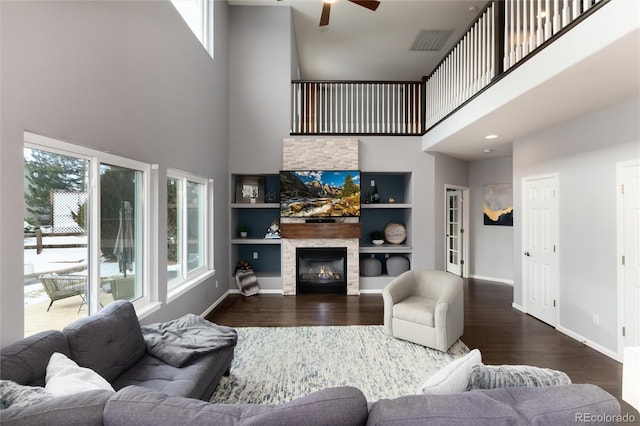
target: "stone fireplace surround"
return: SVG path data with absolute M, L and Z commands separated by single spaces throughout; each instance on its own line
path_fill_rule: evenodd
M 359 170 L 358 153 L 358 139 L 344 139 L 284 138 L 283 143 L 283 170 Z M 360 295 L 359 272 L 359 238 L 323 238 L 322 232 L 312 238 L 281 238 L 283 291 L 283 295 L 296 295 L 296 247 L 338 247 L 347 249 L 347 295 Z M 283 218 L 281 223 L 304 223 L 304 219 L 289 219 Z M 352 217 L 344 221 L 353 221 Z
M 331 248 L 341 248 L 346 247 L 347 251 L 347 295 L 359 295 L 359 239 L 329 239 L 325 238 L 309 239 L 292 239 L 282 238 L 283 285 L 283 295 L 296 295 L 296 248 L 318 248 L 322 247 Z

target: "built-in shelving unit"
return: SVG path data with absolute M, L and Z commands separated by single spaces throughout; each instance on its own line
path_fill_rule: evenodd
M 361 190 L 363 202 L 361 206 L 361 213 L 362 235 L 360 241 L 360 259 L 374 257 L 380 260 L 382 264 L 382 275 L 370 277 L 361 276 L 360 281 L 361 290 L 375 290 L 383 288 L 393 277 L 388 275 L 386 268 L 386 259 L 392 256 L 403 256 L 412 261 L 412 204 L 413 196 L 411 172 L 369 172 L 363 171 L 361 178 Z M 371 233 L 375 231 L 382 231 L 390 223 L 400 223 L 406 226 L 407 232 L 407 239 L 401 244 L 391 244 L 387 242 L 381 245 L 374 245 L 371 241 Z M 367 203 L 367 195 L 373 192 L 376 186 L 380 197 L 380 203 Z
M 360 286 L 362 290 L 380 290 L 393 278 L 386 273 L 385 262 L 389 256 L 404 256 L 411 262 L 412 250 L 412 172 L 370 172 L 362 171 L 361 176 L 361 190 L 362 198 L 360 222 L 357 226 L 356 238 L 360 235 L 360 259 L 373 256 L 380 259 L 383 265 L 383 274 L 375 277 L 360 277 Z M 263 238 L 272 222 L 280 220 L 279 203 L 238 203 L 235 199 L 235 186 L 238 175 L 232 175 L 230 192 L 232 195 L 230 221 L 230 257 L 232 274 L 238 261 L 245 260 L 251 263 L 258 278 L 262 289 L 275 291 L 282 288 L 281 263 L 281 239 Z M 407 230 L 407 240 L 401 244 L 391 244 L 375 245 L 371 243 L 370 233 L 374 231 L 384 231 L 384 227 L 390 223 L 403 223 Z M 266 192 L 279 193 L 279 173 L 259 175 L 264 178 Z M 377 186 L 380 197 L 380 203 L 367 203 L 368 196 L 373 190 L 372 182 Z M 305 226 L 314 226 L 314 224 L 296 224 L 287 230 L 284 224 L 283 233 L 288 231 L 303 232 Z M 240 238 L 238 231 L 238 225 L 246 225 L 250 227 L 247 238 Z M 343 224 L 353 232 L 354 224 Z M 235 283 L 235 278 L 231 276 L 232 282 Z
M 279 203 L 268 203 L 264 202 L 250 203 L 235 202 L 236 182 L 240 175 L 232 175 L 230 180 L 231 208 L 229 232 L 230 243 L 231 281 L 235 285 L 235 267 L 240 260 L 246 260 L 252 265 L 262 287 L 269 289 L 282 289 L 281 268 L 281 239 L 264 238 L 270 225 L 275 221 L 279 221 Z M 279 184 L 278 173 L 260 175 L 264 180 L 264 193 L 279 193 Z M 241 239 L 238 230 L 239 225 L 245 225 L 249 227 L 248 236 Z

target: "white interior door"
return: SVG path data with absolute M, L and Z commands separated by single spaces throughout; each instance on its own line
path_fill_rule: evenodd
M 446 271 L 461 276 L 463 272 L 462 264 L 463 260 L 463 240 L 462 236 L 463 232 L 463 194 L 462 190 L 447 190 L 447 209 L 446 213 L 447 217 L 446 230 Z
M 522 187 L 523 207 L 522 239 L 523 293 L 526 312 L 535 317 L 553 326 L 557 326 L 558 310 L 558 210 L 557 175 L 524 178 Z
M 623 311 L 622 315 L 624 331 L 623 336 L 623 346 L 640 346 L 640 340 L 640 197 L 640 163 L 635 161 L 619 165 L 618 172 L 620 185 L 618 197 L 619 201 L 618 205 L 619 229 L 618 239 L 619 255 L 619 280 L 623 297 L 620 307 Z

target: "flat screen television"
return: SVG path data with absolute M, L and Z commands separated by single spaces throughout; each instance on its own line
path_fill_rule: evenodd
M 295 171 L 280 171 L 280 217 L 303 218 L 346 217 L 360 217 L 360 170 L 295 170 Z

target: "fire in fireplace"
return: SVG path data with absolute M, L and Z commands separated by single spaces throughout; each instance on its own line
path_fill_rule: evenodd
M 321 294 L 346 294 L 347 285 L 346 278 L 346 270 L 347 248 L 296 248 L 296 289 L 298 294 L 310 293 Z

